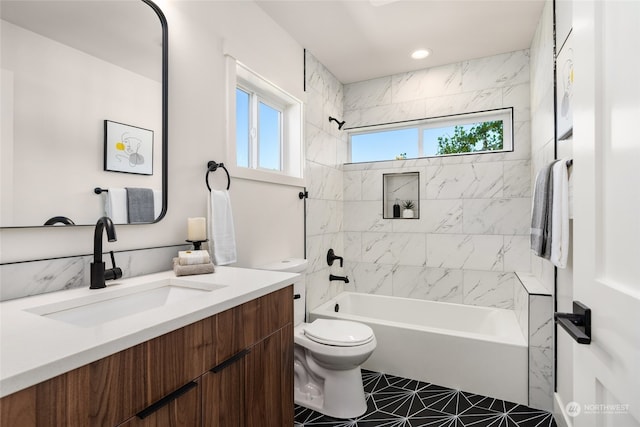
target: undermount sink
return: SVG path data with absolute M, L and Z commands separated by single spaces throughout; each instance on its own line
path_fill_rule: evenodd
M 56 303 L 31 308 L 26 311 L 45 317 L 83 327 L 92 327 L 128 316 L 177 303 L 192 298 L 198 298 L 225 287 L 221 285 L 201 285 L 169 279 L 137 286 L 101 295 L 91 295 Z

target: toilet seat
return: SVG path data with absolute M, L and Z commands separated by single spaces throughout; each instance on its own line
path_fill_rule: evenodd
M 317 319 L 313 322 L 305 326 L 304 331 L 305 336 L 311 340 L 321 344 L 344 347 L 349 347 L 362 345 L 371 342 L 374 338 L 373 330 L 368 325 L 350 321 L 330 319 Z

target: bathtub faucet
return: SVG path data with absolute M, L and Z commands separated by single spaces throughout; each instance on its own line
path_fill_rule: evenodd
M 338 281 L 342 281 L 346 284 L 350 283 L 349 282 L 348 276 L 336 276 L 332 274 L 330 274 L 329 279 L 330 281 L 334 281 L 334 280 Z

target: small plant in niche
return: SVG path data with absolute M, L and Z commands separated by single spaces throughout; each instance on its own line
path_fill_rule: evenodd
M 414 212 L 413 210 L 415 206 L 414 202 L 411 200 L 406 200 L 402 202 L 403 212 L 403 218 L 413 218 L 414 216 Z

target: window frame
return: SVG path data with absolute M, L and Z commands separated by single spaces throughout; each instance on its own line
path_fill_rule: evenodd
M 299 100 L 248 68 L 231 56 L 227 56 L 227 159 L 226 166 L 231 176 L 248 179 L 295 186 L 305 186 L 304 175 L 303 112 L 303 103 Z M 237 88 L 249 94 L 249 109 L 256 109 L 248 113 L 259 121 L 259 102 L 280 112 L 280 170 L 259 167 L 259 144 L 255 144 L 251 139 L 258 138 L 259 124 L 256 120 L 255 135 L 252 135 L 252 125 L 250 120 L 249 127 L 249 167 L 239 166 L 237 160 L 236 129 L 236 92 Z M 251 99 L 255 97 L 255 102 Z
M 348 162 L 352 164 L 352 136 L 371 134 L 392 130 L 418 129 L 418 156 L 406 159 L 445 157 L 454 156 L 514 152 L 514 140 L 513 129 L 514 107 L 502 107 L 504 108 L 441 116 L 389 123 L 377 125 L 357 127 L 346 129 L 349 133 Z M 445 154 L 424 155 L 424 130 L 493 121 L 501 120 L 503 124 L 503 148 L 499 150 L 479 151 Z M 396 160 L 392 158 L 390 159 L 359 161 L 354 164 Z

